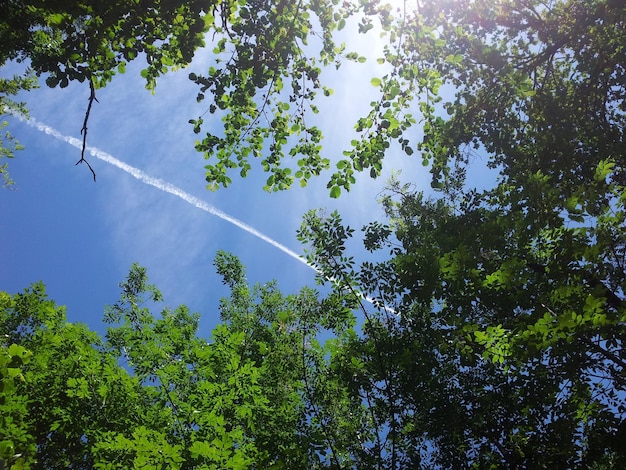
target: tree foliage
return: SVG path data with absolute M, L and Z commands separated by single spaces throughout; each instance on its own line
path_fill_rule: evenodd
M 346 253 L 345 240 L 351 229 L 342 226 L 337 215 L 325 218 L 309 213 L 300 234 L 312 248 L 310 258 L 327 279 L 341 280 L 334 292 L 351 290 L 373 298 L 378 310 L 362 306 L 365 319 L 383 323 L 390 342 L 400 348 L 408 334 L 417 335 L 422 344 L 402 363 L 402 355 L 394 356 L 402 375 L 425 361 L 437 381 L 424 377 L 407 380 L 411 388 L 427 387 L 424 395 L 415 396 L 409 388 L 388 395 L 386 403 L 415 411 L 418 432 L 432 447 L 432 465 L 519 468 L 619 467 L 623 465 L 624 393 L 624 290 L 626 283 L 624 233 L 624 10 L 613 2 L 448 2 L 423 2 L 417 15 L 405 17 L 407 28 L 390 32 L 404 37 L 384 57 L 394 65 L 392 73 L 371 82 L 388 94 L 363 123 L 366 138 L 354 141 L 355 150 L 341 166 L 347 174 L 361 169 L 364 150 L 381 149 L 375 164 L 380 164 L 393 138 L 408 146 L 403 128 L 389 119 L 389 112 L 408 95 L 418 99 L 424 135 L 416 148 L 431 167 L 436 194 L 429 196 L 394 181 L 382 201 L 389 217 L 388 223 L 375 222 L 364 228 L 364 248 L 377 251 L 388 249 L 387 261 L 365 262 L 357 268 Z M 500 174 L 491 189 L 477 190 L 469 187 L 464 175 L 479 156 Z M 380 339 L 366 329 L 364 339 L 378 352 Z M 384 359 L 393 365 L 393 355 Z
M 3 292 L 0 331 L 7 332 L 2 339 L 1 374 L 2 384 L 0 457 L 15 468 L 309 468 L 336 467 L 349 456 L 337 454 L 345 444 L 341 429 L 352 426 L 347 417 L 351 404 L 340 397 L 343 392 L 328 374 L 327 351 L 319 339 L 322 310 L 315 292 L 306 289 L 297 295 L 283 296 L 274 283 L 249 287 L 242 264 L 234 256 L 219 252 L 215 264 L 232 294 L 220 306 L 222 321 L 207 339 L 198 334 L 198 316 L 182 306 L 175 309 L 163 308 L 157 317 L 150 312 L 163 300 L 157 288 L 149 283 L 145 269 L 134 264 L 121 287 L 120 300 L 106 309 L 104 320 L 110 325 L 104 338 L 83 325 L 66 322 L 64 309 L 47 299 L 41 283 L 13 296 Z M 332 412 L 324 409 L 318 402 L 332 406 Z M 334 332 L 348 328 L 334 324 Z
M 345 26 L 346 18 L 362 10 L 368 14 L 375 11 L 372 5 L 334 1 L 217 1 L 211 2 L 120 0 L 104 2 L 9 2 L 0 24 L 0 65 L 9 60 L 27 61 L 38 76 L 44 73 L 48 87 L 66 87 L 70 81 L 88 82 L 90 89 L 90 106 L 95 99 L 95 91 L 110 82 L 117 73 L 124 73 L 129 62 L 143 57 L 147 64 L 141 73 L 149 90 L 155 90 L 157 78 L 168 71 L 188 65 L 198 50 L 210 51 L 214 58 L 205 74 L 192 73 L 188 77 L 198 85 L 197 102 L 209 101 L 204 115 L 190 121 L 196 134 L 202 132 L 203 116 L 207 113 L 219 115 L 223 122 L 222 132 L 209 131 L 195 146 L 211 161 L 207 166 L 207 180 L 211 189 L 229 185 L 233 170 L 245 177 L 252 167 L 250 157 L 260 159 L 263 170 L 269 173 L 266 190 L 288 189 L 294 179 L 291 170 L 282 164 L 285 156 L 297 157 L 297 179 L 303 184 L 329 166 L 329 160 L 320 156 L 321 131 L 307 120 L 317 109 L 314 102 L 319 91 L 326 95 L 333 94 L 320 80 L 321 71 L 331 65 L 339 67 L 341 59 L 364 60 L 355 53 L 344 53 L 344 46 L 335 44 L 335 33 Z M 87 111 L 83 131 L 85 135 L 89 115 Z M 365 26 L 372 21 L 366 15 L 362 21 Z
M 32 436 L 28 434 L 25 417 L 27 416 L 27 397 L 18 391 L 19 382 L 24 380 L 20 366 L 29 363 L 31 353 L 22 346 L 15 344 L 8 346 L 3 343 L 0 347 L 0 403 L 2 407 L 2 414 L 0 421 L 2 431 L 0 435 L 0 462 L 9 467 L 17 469 L 21 467 L 25 461 L 24 453 L 32 453 L 34 446 Z
M 27 111 L 24 103 L 16 102 L 11 98 L 21 91 L 28 91 L 37 86 L 36 79 L 31 70 L 27 70 L 24 76 L 14 76 L 10 78 L 0 78 L 0 117 L 3 116 L 17 113 L 23 115 L 27 115 Z M 14 151 L 24 149 L 9 131 L 4 131 L 0 136 L 0 161 L 4 158 L 14 158 Z M 0 165 L 0 177 L 3 179 L 2 188 L 10 188 L 14 183 L 9 174 L 8 167 L 8 163 L 5 162 Z M 7 120 L 0 123 L 0 130 L 4 130 L 8 124 Z
M 626 10 L 616 1 L 425 0 L 398 10 L 374 2 L 355 5 L 321 2 L 221 2 L 211 6 L 172 3 L 45 6 L 12 10 L 0 30 L 10 47 L 4 58 L 30 58 L 36 73 L 49 73 L 49 86 L 81 78 L 102 87 L 123 64 L 143 52 L 149 63 L 144 73 L 149 87 L 171 67 L 185 65 L 210 32 L 217 60 L 207 74 L 190 76 L 200 87 L 199 101 L 212 100 L 207 111 L 223 117 L 223 134 L 207 134 L 196 146 L 210 159 L 207 178 L 212 187 L 229 185 L 233 170 L 245 177 L 255 156 L 270 174 L 265 189 L 286 189 L 295 178 L 303 183 L 331 165 L 321 152 L 321 132 L 305 121 L 322 86 L 318 74 L 344 56 L 360 60 L 336 45 L 332 35 L 358 12 L 361 32 L 370 30 L 375 19 L 390 40 L 380 60 L 390 72 L 370 82 L 381 91 L 369 114 L 356 123 L 357 134 L 327 183 L 333 197 L 352 185 L 358 172 L 379 176 L 386 155 L 394 148 L 420 156 L 433 175 L 431 195 L 394 180 L 380 201 L 388 217 L 363 227 L 364 261 L 349 252 L 355 230 L 344 225 L 338 213 L 307 212 L 298 235 L 321 283 L 328 283 L 324 295 L 310 288 L 285 297 L 274 283 L 250 286 L 238 258 L 220 251 L 214 264 L 232 294 L 220 304 L 222 322 L 207 340 L 198 334 L 198 317 L 183 306 L 151 313 L 163 299 L 137 264 L 121 286 L 121 299 L 105 311 L 106 338 L 65 320 L 63 310 L 47 299 L 40 284 L 14 296 L 2 295 L 0 374 L 3 405 L 0 457 L 12 465 L 75 468 L 617 468 L 625 467 L 626 172 L 624 145 Z M 482 158 L 493 176 L 493 182 L 474 189 L 466 176 Z M 284 159 L 287 155 L 299 158 L 295 173 Z M 202 117 L 191 121 L 198 135 L 203 127 Z
M 621 305 L 613 305 L 606 281 L 596 284 L 574 276 L 571 283 L 551 275 L 551 267 L 508 258 L 485 242 L 500 242 L 498 220 L 517 222 L 512 218 L 490 218 L 490 209 L 471 204 L 454 214 L 445 204 L 395 186 L 401 200 L 384 201 L 396 228 L 392 230 L 377 222 L 365 228 L 364 242 L 369 250 L 392 249 L 389 261 L 365 262 L 359 268 L 347 255 L 346 241 L 354 234 L 335 213 L 327 218 L 308 213 L 299 237 L 310 245 L 309 260 L 320 268 L 320 282 L 332 274 L 334 286 L 324 295 L 309 289 L 284 297 L 273 282 L 250 287 L 238 258 L 220 251 L 214 264 L 232 293 L 220 303 L 221 321 L 207 341 L 198 334 L 198 317 L 183 306 L 151 313 L 163 299 L 140 265 L 133 265 L 121 288 L 120 300 L 105 310 L 105 321 L 111 325 L 104 339 L 81 324 L 67 323 L 64 310 L 46 298 L 41 283 L 15 296 L 2 295 L 3 367 L 3 458 L 27 468 L 405 468 L 567 468 L 576 467 L 619 468 L 623 459 L 623 363 Z M 475 230 L 475 245 L 461 243 L 467 230 Z M 478 215 L 486 221 L 475 225 Z
M 158 76 L 188 64 L 197 51 L 212 50 L 214 60 L 206 73 L 189 75 L 199 88 L 196 100 L 207 103 L 207 112 L 223 119 L 222 131 L 212 128 L 195 145 L 208 160 L 206 177 L 211 189 L 229 185 L 235 173 L 245 178 L 256 159 L 268 174 L 265 190 L 287 189 L 295 179 L 301 184 L 331 168 L 331 161 L 322 151 L 322 130 L 312 123 L 319 91 L 325 96 L 333 93 L 320 79 L 325 69 L 347 60 L 366 60 L 336 43 L 337 34 L 348 22 L 357 23 L 359 32 L 380 31 L 389 39 L 379 63 L 387 65 L 388 73 L 371 81 L 380 92 L 369 113 L 355 123 L 356 137 L 335 165 L 328 184 L 334 198 L 355 183 L 355 174 L 368 170 L 373 178 L 381 173 L 385 155 L 394 148 L 419 157 L 432 169 L 434 186 L 450 185 L 456 180 L 450 176 L 451 162 L 467 163 L 478 150 L 490 153 L 490 166 L 504 165 L 509 178 L 526 178 L 518 163 L 527 154 L 537 155 L 534 168 L 569 178 L 571 188 L 588 176 L 572 162 L 589 158 L 596 164 L 610 157 L 623 159 L 624 71 L 624 11 L 619 2 L 570 0 L 551 2 L 507 0 L 488 2 L 474 0 L 422 1 L 397 7 L 381 2 L 302 1 L 298 2 L 149 2 L 125 1 L 31 4 L 10 1 L 0 27 L 3 47 L 0 60 L 28 60 L 37 74 L 45 74 L 49 86 L 66 86 L 71 80 L 87 81 L 95 88 L 104 86 L 131 61 L 143 56 L 148 66 L 141 72 L 148 88 L 154 89 Z M 190 120 L 195 134 L 203 133 L 203 116 Z
M 344 354 L 353 362 L 363 362 L 363 380 L 352 390 L 376 410 L 383 408 L 381 420 L 387 429 L 399 431 L 384 442 L 397 445 L 398 459 L 409 458 L 398 449 L 432 460 L 421 460 L 426 467 L 566 468 L 600 466 L 619 468 L 624 458 L 621 443 L 624 426 L 624 281 L 624 188 L 600 170 L 584 192 L 602 194 L 603 203 L 588 201 L 598 212 L 593 216 L 583 211 L 584 223 L 574 221 L 557 206 L 541 214 L 511 204 L 511 193 L 517 190 L 505 184 L 484 192 L 469 191 L 458 199 L 431 198 L 394 182 L 383 202 L 392 224 L 373 223 L 364 228 L 364 247 L 377 253 L 373 259 L 356 266 L 347 252 L 346 241 L 355 231 L 343 226 L 337 213 L 325 218 L 314 212 L 307 215 L 299 236 L 310 245 L 309 259 L 322 273 L 320 281 L 334 279 L 332 296 L 371 299 L 371 304 L 360 300 L 358 306 L 365 321 L 359 340 Z M 544 181 L 541 190 L 545 197 L 560 198 L 559 190 Z M 405 460 L 401 467 L 414 466 L 421 462 Z

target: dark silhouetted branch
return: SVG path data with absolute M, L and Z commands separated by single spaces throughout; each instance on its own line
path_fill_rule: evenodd
M 88 129 L 87 126 L 92 105 L 94 101 L 98 102 L 95 92 L 95 87 L 91 78 L 89 80 L 90 90 L 90 94 L 88 106 L 85 115 L 83 126 L 81 130 L 81 133 L 83 137 L 83 141 L 81 155 L 81 159 L 75 164 L 77 165 L 84 162 L 90 170 L 93 176 L 94 182 L 96 181 L 96 174 L 94 170 L 90 164 L 85 158 L 86 144 L 87 133 Z

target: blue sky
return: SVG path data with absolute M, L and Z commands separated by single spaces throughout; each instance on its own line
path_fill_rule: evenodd
M 9 130 L 27 147 L 8 163 L 17 189 L 0 191 L 0 242 L 4 253 L 0 267 L 0 289 L 12 293 L 42 279 L 52 299 L 68 308 L 68 317 L 100 330 L 103 307 L 118 300 L 118 285 L 135 261 L 147 267 L 150 278 L 161 289 L 169 307 L 184 303 L 203 315 L 202 328 L 211 328 L 218 320 L 218 299 L 227 293 L 211 264 L 217 250 L 223 249 L 238 255 L 246 266 L 251 283 L 277 279 L 283 291 L 293 292 L 314 282 L 314 271 L 258 238 L 178 198 L 143 183 L 108 163 L 89 157 L 98 177 L 95 184 L 86 165 L 73 166 L 80 156 L 80 150 L 14 118 L 9 118 Z M 196 137 L 187 121 L 200 115 L 209 104 L 196 104 L 196 86 L 187 79 L 189 72 L 203 73 L 213 56 L 208 49 L 199 51 L 191 66 L 160 79 L 154 96 L 146 90 L 139 74 L 143 64 L 136 62 L 97 95 L 89 121 L 88 144 L 154 177 L 162 179 L 251 226 L 294 251 L 303 252 L 295 236 L 303 214 L 311 208 L 337 209 L 354 229 L 383 216 L 376 200 L 392 170 L 403 168 L 402 178 L 426 189 L 429 175 L 418 159 L 389 153 L 384 176 L 374 181 L 362 174 L 354 189 L 337 200 L 329 199 L 324 175 L 303 189 L 296 185 L 287 192 L 267 193 L 261 189 L 266 175 L 257 170 L 244 180 L 236 179 L 230 187 L 213 193 L 205 189 L 203 157 L 193 149 Z M 346 64 L 336 73 L 330 70 L 325 82 L 336 91 L 332 98 L 321 98 L 319 120 L 326 137 L 325 155 L 335 162 L 348 147 L 355 120 L 364 113 L 376 91 L 369 79 L 385 72 L 375 62 L 375 52 L 367 64 Z M 66 136 L 79 138 L 90 90 L 83 84 L 73 84 L 65 89 L 48 89 L 41 78 L 42 87 L 23 96 L 32 117 Z M 381 48 L 374 35 L 351 43 L 363 52 Z M 14 64 L 0 70 L 1 77 L 11 75 L 17 70 Z

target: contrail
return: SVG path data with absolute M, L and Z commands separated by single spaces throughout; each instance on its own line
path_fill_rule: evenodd
M 126 163 L 95 147 L 87 145 L 86 150 L 93 156 L 122 170 L 142 182 L 178 197 L 196 207 L 228 222 L 275 247 L 303 264 L 316 271 L 318 270 L 295 252 L 261 232 L 240 220 L 225 213 L 214 206 L 192 195 L 180 188 L 159 178 L 153 177 L 141 170 Z M 64 135 L 55 129 L 33 118 L 28 118 L 21 116 L 16 116 L 29 125 L 44 133 L 69 144 L 82 151 L 82 141 L 76 138 Z
M 166 181 L 149 175 L 143 171 L 126 163 L 95 147 L 87 145 L 86 150 L 93 156 L 118 168 L 144 183 L 171 194 L 210 214 L 214 215 L 275 247 L 294 259 L 302 263 L 313 270 L 319 273 L 320 271 L 292 250 L 235 217 L 229 215 L 210 204 L 192 195 L 180 188 Z M 40 131 L 57 139 L 65 142 L 82 151 L 83 142 L 76 138 L 64 135 L 57 130 L 33 118 L 28 118 L 22 115 L 14 114 L 17 118 Z M 356 295 L 370 303 L 376 305 L 373 299 L 355 290 Z M 392 308 L 383 304 L 382 308 L 391 313 L 397 314 Z M 327 279 L 332 283 L 336 283 L 336 279 Z

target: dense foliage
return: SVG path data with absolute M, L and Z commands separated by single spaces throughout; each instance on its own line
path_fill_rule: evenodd
M 372 259 L 380 260 L 386 251 L 391 255 L 386 261 L 366 261 L 357 267 L 348 252 L 346 242 L 353 233 L 335 213 L 325 218 L 314 212 L 307 215 L 299 236 L 311 245 L 310 258 L 321 269 L 321 279 L 335 279 L 334 296 L 352 292 L 353 298 L 371 297 L 376 308 L 362 301 L 359 307 L 366 321 L 360 338 L 347 346 L 346 357 L 363 368 L 354 377 L 354 392 L 379 413 L 386 429 L 397 430 L 396 445 L 427 443 L 428 466 L 437 464 L 444 468 L 591 468 L 620 468 L 624 465 L 625 388 L 624 313 L 626 202 L 624 187 L 615 183 L 608 166 L 601 165 L 586 190 L 589 195 L 602 188 L 603 200 L 580 201 L 595 208 L 595 214 L 562 211 L 557 207 L 543 213 L 512 204 L 506 183 L 484 193 L 470 192 L 457 199 L 433 199 L 395 183 L 383 201 L 391 222 L 390 226 L 376 222 L 364 227 L 364 247 L 377 253 Z M 542 197 L 557 199 L 561 193 L 540 176 Z
M 185 65 L 210 36 L 217 61 L 205 76 L 193 75 L 210 112 L 223 117 L 223 134 L 207 134 L 196 146 L 208 157 L 207 178 L 212 187 L 227 186 L 234 170 L 245 177 L 255 156 L 269 174 L 266 189 L 286 189 L 295 178 L 303 183 L 332 164 L 321 148 L 321 131 L 305 123 L 318 89 L 330 95 L 317 76 L 341 57 L 360 59 L 336 45 L 332 35 L 356 14 L 363 33 L 376 23 L 390 40 L 380 60 L 390 72 L 371 81 L 381 91 L 370 112 L 356 123 L 357 135 L 328 180 L 331 197 L 350 187 L 361 170 L 380 175 L 386 153 L 395 148 L 420 157 L 431 172 L 434 192 L 428 195 L 400 181 L 392 181 L 381 202 L 388 218 L 363 227 L 364 249 L 373 254 L 358 265 L 348 248 L 355 231 L 343 225 L 339 214 L 307 213 L 298 234 L 328 293 L 307 290 L 284 297 L 274 283 L 250 287 L 243 268 L 234 256 L 219 252 L 215 264 L 232 294 L 220 304 L 223 323 L 206 339 L 197 333 L 198 317 L 182 307 L 155 315 L 150 310 L 162 297 L 137 265 L 122 284 L 122 297 L 104 316 L 111 326 L 105 338 L 65 320 L 63 310 L 45 298 L 42 285 L 0 299 L 1 458 L 15 467 L 63 468 L 624 468 L 626 464 L 626 195 L 625 118 L 626 10 L 619 1 L 423 0 L 396 10 L 375 2 L 217 2 L 210 7 L 184 2 L 121 2 L 23 7 L 20 2 L 8 2 L 13 12 L 2 20 L 3 60 L 25 58 L 54 87 L 76 78 L 100 87 L 141 52 L 149 60 L 144 75 L 150 88 L 169 67 Z M 473 189 L 466 176 L 481 160 L 486 162 L 494 183 Z M 0 93 L 33 85 L 27 80 L 14 88 L 4 81 Z M 202 132 L 202 118 L 192 121 L 196 133 Z M 293 171 L 286 155 L 298 160 Z
M 233 290 L 233 298 L 222 307 L 225 324 L 216 328 L 210 339 L 197 336 L 198 317 L 183 306 L 173 310 L 164 309 L 156 319 L 144 304 L 161 301 L 159 290 L 148 284 L 145 269 L 133 265 L 126 281 L 121 284 L 121 300 L 106 310 L 105 321 L 112 324 L 105 339 L 87 329 L 86 325 L 67 323 L 63 309 L 47 299 L 40 283 L 13 297 L 3 294 L 0 326 L 7 333 L 2 341 L 4 391 L 1 457 L 18 468 L 269 468 L 278 463 L 284 468 L 304 468 L 315 447 L 316 437 L 307 432 L 304 407 L 299 398 L 303 386 L 294 378 L 301 375 L 300 334 L 293 326 L 294 315 L 289 308 L 292 303 L 309 304 L 306 293 L 296 298 L 284 298 L 271 286 L 248 291 L 239 261 L 219 257 L 218 267 Z M 279 321 L 291 326 L 284 330 L 275 326 Z

